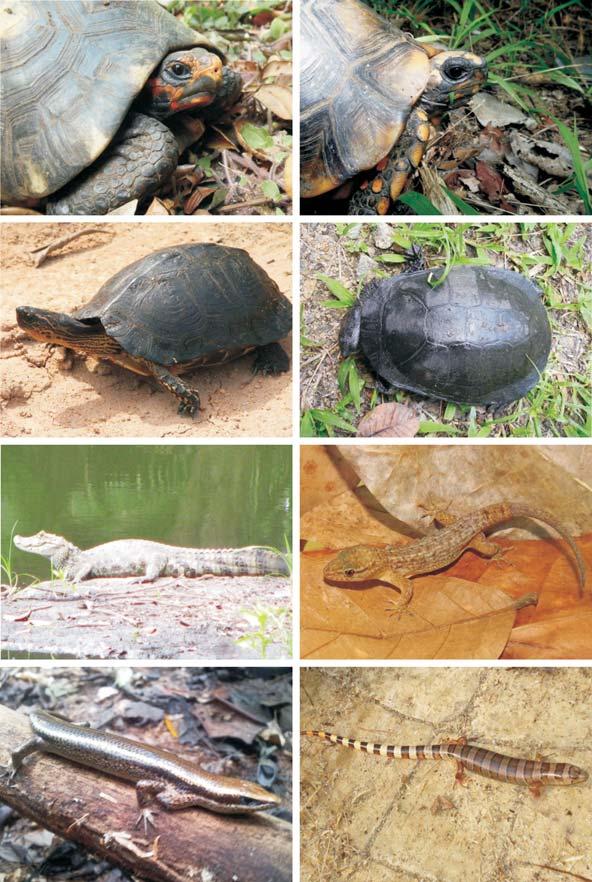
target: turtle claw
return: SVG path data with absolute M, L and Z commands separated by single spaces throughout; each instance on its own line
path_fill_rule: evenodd
M 200 400 L 198 394 L 190 394 L 179 402 L 178 413 L 181 415 L 186 415 L 193 418 L 200 410 Z

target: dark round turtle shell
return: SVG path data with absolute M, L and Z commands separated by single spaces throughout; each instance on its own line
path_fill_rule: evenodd
M 524 396 L 538 380 L 545 367 L 551 346 L 551 330 L 540 290 L 519 273 L 499 268 L 475 266 L 454 266 L 442 284 L 432 288 L 427 279 L 438 279 L 444 270 L 420 271 L 370 283 L 363 292 L 359 306 L 360 318 L 359 346 L 378 375 L 393 385 L 417 393 L 468 404 L 505 404 Z
M 2 152 L 2 196 L 5 201 L 20 201 L 27 198 L 39 198 L 55 192 L 74 178 L 104 151 L 121 125 L 131 104 L 140 92 L 153 70 L 169 52 L 198 45 L 217 51 L 153 0 L 16 0 L 0 0 L 0 117 Z
M 164 365 L 182 364 L 216 353 L 264 345 L 279 340 L 291 330 L 291 304 L 281 293 L 277 285 L 245 250 L 210 244 L 194 244 L 172 247 L 155 252 L 124 268 L 105 283 L 90 302 L 74 314 L 77 319 L 100 320 L 107 334 L 116 340 L 131 355 Z
M 381 18 L 366 5 L 355 0 L 304 0 L 301 17 L 301 150 L 302 196 L 314 196 L 333 188 L 363 170 L 370 169 L 386 156 L 404 131 L 409 115 L 425 88 L 430 72 L 429 55 L 412 38 Z

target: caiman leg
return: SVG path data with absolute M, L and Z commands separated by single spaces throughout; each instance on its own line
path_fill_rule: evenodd
M 173 133 L 160 121 L 142 114 L 130 113 L 110 145 L 90 167 L 76 177 L 74 181 L 49 198 L 46 208 L 47 214 L 60 215 L 105 214 L 120 206 L 154 192 L 171 176 L 178 163 L 178 145 Z
M 178 398 L 180 403 L 178 409 L 179 414 L 186 414 L 193 417 L 200 410 L 200 399 L 198 393 L 191 389 L 162 365 L 142 359 L 137 359 L 150 373 L 156 379 L 160 386 L 170 392 Z
M 410 116 L 404 133 L 385 162 L 381 163 L 382 168 L 378 172 L 375 177 L 353 195 L 350 201 L 348 213 L 352 215 L 383 215 L 387 213 L 391 203 L 397 199 L 403 190 L 409 177 L 418 167 L 423 157 L 429 137 L 429 117 L 423 109 L 415 109 Z

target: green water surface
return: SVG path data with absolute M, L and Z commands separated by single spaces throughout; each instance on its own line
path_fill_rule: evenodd
M 42 530 L 59 534 L 83 549 L 119 538 L 140 538 L 193 547 L 236 547 L 253 544 L 270 545 L 285 550 L 285 536 L 291 541 L 291 447 L 282 445 L 167 446 L 163 445 L 77 445 L 17 446 L 5 445 L 2 450 L 2 512 L 1 541 L 3 557 L 9 553 L 11 530 L 26 536 Z M 48 580 L 51 567 L 46 559 L 12 548 L 12 570 L 22 575 L 19 584 L 30 582 L 32 577 Z

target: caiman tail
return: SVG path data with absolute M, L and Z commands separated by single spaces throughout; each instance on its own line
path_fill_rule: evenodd
M 200 549 L 196 550 L 200 568 L 205 568 L 201 571 L 216 575 L 262 575 L 266 574 L 290 576 L 289 566 L 283 556 L 269 548 L 257 546 L 251 546 L 237 549 Z

